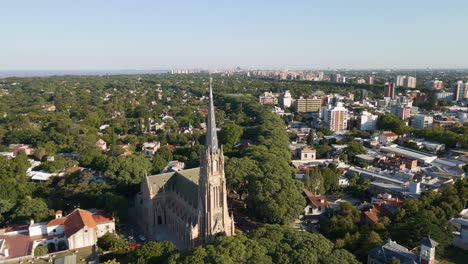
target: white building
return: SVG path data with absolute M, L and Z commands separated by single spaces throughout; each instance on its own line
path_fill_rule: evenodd
M 158 141 L 154 142 L 147 142 L 143 143 L 142 148 L 143 153 L 144 151 L 145 156 L 149 157 L 153 157 L 156 152 L 160 147 L 160 142 Z
M 455 83 L 453 90 L 454 98 L 453 96 L 454 101 L 461 101 L 465 99 L 466 87 L 467 85 L 462 82 L 464 81 L 457 81 L 459 82 Z
M 410 88 L 416 88 L 417 79 L 415 77 L 409 76 L 397 76 L 396 81 L 396 86 L 400 86 Z
M 372 131 L 376 129 L 377 119 L 378 119 L 378 115 L 375 115 L 367 111 L 363 111 L 361 114 L 360 119 L 360 128 L 361 130 Z
M 32 219 L 29 225 L 17 227 L 8 227 L 0 230 L 0 262 L 5 259 L 11 259 L 23 257 L 33 257 L 35 248 L 40 245 L 45 246 L 54 252 L 58 251 L 79 249 L 94 246 L 98 238 L 109 232 L 110 233 L 115 233 L 115 222 L 112 216 L 103 212 L 95 210 L 91 211 L 79 209 L 76 209 L 67 216 L 63 216 L 60 210 L 56 212 L 55 219 L 45 222 L 35 223 Z
M 419 114 L 414 116 L 413 123 L 414 128 L 421 129 L 432 127 L 433 121 L 433 116 L 421 114 Z
M 334 107 L 330 105 L 322 109 L 323 118 L 324 120 L 325 126 L 331 130 L 331 131 L 336 132 L 342 131 L 347 129 L 348 110 L 344 107 L 342 102 L 338 102 Z
M 291 91 L 285 91 L 284 94 L 282 94 L 280 98 L 281 102 L 281 107 L 282 105 L 283 109 L 288 108 L 290 108 L 292 104 L 292 96 L 290 92 Z

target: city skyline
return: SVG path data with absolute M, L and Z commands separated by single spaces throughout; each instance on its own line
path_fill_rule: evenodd
M 111 6 L 103 2 L 85 1 L 76 2 L 70 1 L 29 1 L 11 2 L 3 4 L 4 14 L 0 19 L 0 30 L 2 34 L 0 70 L 109 70 L 136 69 L 140 70 L 186 68 L 221 69 L 240 67 L 254 69 L 427 69 L 467 68 L 468 53 L 462 44 L 468 42 L 468 36 L 462 34 L 468 22 L 468 18 L 461 15 L 468 10 L 468 4 L 461 1 L 448 1 L 441 7 L 438 1 L 424 1 L 377 3 L 365 0 L 351 3 L 347 1 L 330 1 L 326 3 L 315 1 L 296 1 L 290 2 L 258 1 L 254 3 L 239 1 L 169 3 L 157 1 L 114 1 Z

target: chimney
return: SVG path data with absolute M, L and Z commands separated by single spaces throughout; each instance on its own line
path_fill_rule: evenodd
M 55 219 L 57 219 L 62 218 L 62 211 L 61 210 L 57 210 L 55 214 Z

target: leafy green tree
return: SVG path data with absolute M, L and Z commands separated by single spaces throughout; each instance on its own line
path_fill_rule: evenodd
M 19 201 L 18 206 L 15 210 L 13 216 L 18 220 L 27 220 L 33 218 L 37 222 L 46 220 L 50 219 L 53 215 L 54 211 L 48 208 L 47 204 L 45 203 L 43 199 L 37 198 L 32 198 L 28 196 L 23 199 Z
M 128 258 L 130 263 L 145 264 L 156 264 L 161 263 L 168 259 L 171 255 L 176 253 L 178 251 L 175 245 L 170 242 L 166 241 L 158 242 L 150 241 L 130 251 Z
M 248 183 L 261 175 L 261 171 L 255 162 L 251 159 L 247 157 L 238 158 L 232 157 L 234 158 L 227 159 L 225 163 L 225 170 L 227 185 L 228 189 L 232 190 L 233 192 L 237 194 L 239 199 L 243 199 L 243 195 L 247 192 L 248 188 Z
M 241 126 L 237 125 L 234 123 L 228 123 L 230 124 L 225 125 L 219 133 L 219 138 L 222 145 L 223 143 L 224 150 L 227 152 L 231 151 L 234 146 L 234 145 L 238 143 L 243 134 L 243 129 Z
M 48 250 L 47 246 L 42 245 L 38 245 L 34 250 L 34 256 L 42 256 L 48 254 Z
M 393 131 L 398 134 L 406 134 L 411 131 L 410 127 L 406 126 L 405 122 L 399 119 L 396 115 L 390 113 L 386 113 L 384 114 L 379 116 L 377 122 L 376 127 L 381 130 L 386 130 Z
M 171 152 L 165 147 L 160 147 L 155 153 L 152 159 L 152 171 L 153 173 L 157 173 L 161 172 L 167 164 L 168 162 L 173 160 L 173 156 Z
M 99 248 L 105 251 L 111 251 L 114 253 L 121 254 L 125 253 L 129 246 L 128 242 L 123 239 L 112 233 L 107 233 L 97 239 L 97 244 Z
M 107 167 L 104 173 L 105 176 L 111 179 L 116 180 L 119 184 L 124 185 L 132 185 L 139 184 L 145 175 L 149 174 L 151 171 L 151 164 L 148 160 L 143 157 L 134 155 L 128 156 L 113 157 L 109 158 Z

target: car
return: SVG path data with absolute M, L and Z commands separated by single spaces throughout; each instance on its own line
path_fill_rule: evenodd
M 139 234 L 138 239 L 142 241 L 146 241 L 146 237 L 144 235 L 140 235 Z
M 128 241 L 133 241 L 134 240 L 133 236 L 129 236 L 127 237 Z

